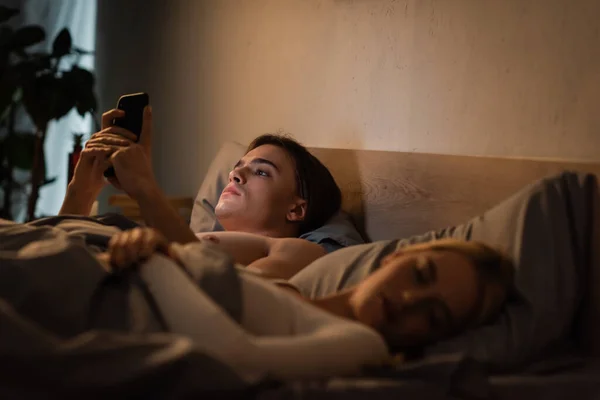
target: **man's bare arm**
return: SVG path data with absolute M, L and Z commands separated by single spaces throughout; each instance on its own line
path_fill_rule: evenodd
M 76 187 L 72 182 L 68 187 L 64 200 L 58 215 L 82 215 L 86 216 L 90 214 L 94 202 L 98 193 L 81 187 Z
M 170 242 L 175 242 L 183 244 L 198 241 L 196 235 L 192 232 L 187 224 L 175 209 L 171 205 L 163 192 L 158 187 L 154 187 L 137 196 L 138 203 L 143 218 L 147 225 L 156 229 L 162 233 Z
M 169 202 L 166 196 L 160 188 L 154 177 L 147 149 L 139 144 L 132 144 L 120 149 L 111 155 L 110 159 L 115 170 L 117 180 L 113 183 L 121 186 L 126 193 L 138 203 L 143 218 L 147 225 L 156 229 L 162 233 L 168 241 L 183 244 L 198 241 L 196 237 L 184 220 Z

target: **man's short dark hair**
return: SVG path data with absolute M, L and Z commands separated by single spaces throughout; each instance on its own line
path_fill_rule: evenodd
M 295 164 L 297 195 L 307 202 L 305 217 L 299 225 L 299 235 L 317 229 L 326 223 L 341 207 L 341 192 L 329 170 L 299 142 L 287 135 L 281 134 L 264 134 L 253 140 L 247 148 L 247 152 L 264 145 L 273 145 L 284 149 L 291 157 Z

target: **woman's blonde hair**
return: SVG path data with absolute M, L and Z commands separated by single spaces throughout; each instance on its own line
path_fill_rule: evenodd
M 482 242 L 451 239 L 442 239 L 410 245 L 400 249 L 404 253 L 408 252 L 429 250 L 438 251 L 447 251 L 456 252 L 468 258 L 474 265 L 479 278 L 480 284 L 485 285 L 485 292 L 481 301 L 468 324 L 472 326 L 482 325 L 497 315 L 505 303 L 507 295 L 514 282 L 514 265 L 510 258 L 500 251 Z

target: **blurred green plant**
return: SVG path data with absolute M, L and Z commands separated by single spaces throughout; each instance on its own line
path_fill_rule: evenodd
M 36 25 L 29 25 L 14 29 L 7 22 L 19 14 L 19 10 L 0 6 L 0 187 L 2 191 L 0 213 L 0 218 L 13 219 L 13 199 L 18 192 L 27 195 L 27 220 L 34 220 L 40 187 L 54 182 L 56 177 L 46 177 L 46 164 L 44 147 L 49 121 L 59 120 L 75 108 L 80 115 L 94 114 L 97 108 L 97 101 L 94 91 L 95 77 L 91 72 L 78 66 L 81 57 L 92 53 L 73 46 L 72 38 L 67 28 L 62 29 L 53 41 L 51 52 L 37 51 L 27 51 L 31 46 L 41 43 L 47 38 L 43 27 Z M 31 119 L 34 126 L 33 131 L 25 132 L 15 130 L 17 112 L 22 107 Z M 15 170 L 29 171 L 29 178 L 23 182 L 18 182 L 15 178 Z

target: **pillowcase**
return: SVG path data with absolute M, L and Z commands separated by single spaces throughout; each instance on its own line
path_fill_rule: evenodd
M 229 173 L 244 154 L 247 147 L 237 142 L 230 141 L 223 144 L 216 156 L 211 163 L 195 199 L 191 215 L 190 224 L 190 228 L 194 233 L 207 232 L 224 231 L 223 227 L 219 224 L 216 218 L 214 209 L 222 192 L 228 183 Z
M 300 238 L 319 244 L 329 253 L 342 248 L 365 243 L 365 242 L 353 223 L 350 215 L 341 210 L 330 218 L 326 224 L 315 230 L 302 234 Z
M 224 231 L 223 227 L 219 223 L 215 215 L 215 207 L 222 192 L 228 183 L 229 173 L 236 163 L 245 153 L 247 147 L 237 142 L 230 141 L 223 145 L 212 162 L 196 197 L 191 215 L 190 228 L 194 233 Z M 364 240 L 354 225 L 349 214 L 340 211 L 329 220 L 326 224 L 315 230 L 302 234 L 300 238 L 316 243 L 322 246 L 328 253 L 344 247 L 364 243 Z
M 578 343 L 576 315 L 582 304 L 585 278 L 588 272 L 587 254 L 589 250 L 587 228 L 593 210 L 587 199 L 596 186 L 592 175 L 565 172 L 533 183 L 503 202 L 467 224 L 463 238 L 482 241 L 502 250 L 511 257 L 515 265 L 515 289 L 504 310 L 496 321 L 439 344 L 428 349 L 429 354 L 448 353 L 466 349 L 476 358 L 487 362 L 492 369 L 502 371 L 516 367 L 528 367 L 531 363 L 559 355 Z
M 503 371 L 526 365 L 538 359 L 558 354 L 573 344 L 580 344 L 582 331 L 576 318 L 589 270 L 589 241 L 588 224 L 595 209 L 588 199 L 597 187 L 593 175 L 565 173 L 532 184 L 483 214 L 461 225 L 407 238 L 377 242 L 344 249 L 316 260 L 289 280 L 304 296 L 321 297 L 357 284 L 379 267 L 381 260 L 396 249 L 416 243 L 427 242 L 446 237 L 464 240 L 481 241 L 505 252 L 515 263 L 515 288 L 499 317 L 492 322 L 426 348 L 425 355 L 429 356 L 452 353 L 463 353 L 488 365 L 491 371 Z M 588 321 L 585 326 L 598 326 L 599 321 Z M 592 271 L 600 271 L 600 265 L 592 265 Z

